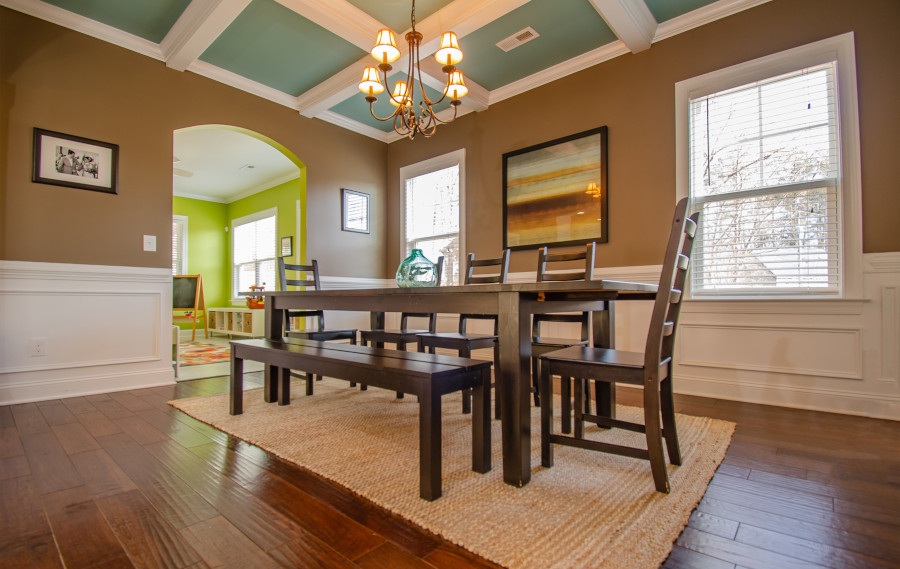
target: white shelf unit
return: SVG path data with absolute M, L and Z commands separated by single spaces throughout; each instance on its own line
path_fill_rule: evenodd
M 237 336 L 252 337 L 264 337 L 264 309 L 234 308 L 208 308 L 208 324 L 210 333 L 218 333 Z

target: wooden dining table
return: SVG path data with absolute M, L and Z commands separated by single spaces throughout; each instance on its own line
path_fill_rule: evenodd
M 531 481 L 531 314 L 542 313 L 593 311 L 593 345 L 601 347 L 615 348 L 614 322 L 616 302 L 624 300 L 653 300 L 657 286 L 649 284 L 606 280 L 530 283 L 484 284 L 422 288 L 335 289 L 312 291 L 265 291 L 265 336 L 275 340 L 282 338 L 285 311 L 301 309 L 356 311 L 370 312 L 371 328 L 384 328 L 386 312 L 405 312 L 498 315 L 499 369 L 494 371 L 502 412 L 501 418 L 503 478 L 506 483 L 520 487 Z M 615 412 L 615 390 L 609 389 L 600 395 L 600 414 L 612 417 Z

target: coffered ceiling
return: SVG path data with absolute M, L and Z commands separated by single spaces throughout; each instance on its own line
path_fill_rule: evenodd
M 397 140 L 390 124 L 374 120 L 357 86 L 364 67 L 373 61 L 368 53 L 380 28 L 391 27 L 402 44 L 402 36 L 410 27 L 411 0 L 0 0 L 1 5 L 41 18 L 165 62 L 173 70 L 196 73 L 294 109 L 306 117 L 317 118 L 386 142 Z M 620 55 L 651 49 L 654 42 L 770 0 L 417 0 L 416 9 L 417 30 L 424 35 L 422 51 L 426 83 L 438 94 L 445 77 L 432 57 L 442 30 L 456 31 L 465 57 L 458 67 L 465 75 L 469 92 L 458 112 L 483 111 L 494 103 Z M 537 37 L 507 52 L 495 44 L 530 27 Z M 385 95 L 380 97 L 375 110 L 383 116 L 392 112 Z M 394 65 L 395 70 L 407 68 L 403 58 Z

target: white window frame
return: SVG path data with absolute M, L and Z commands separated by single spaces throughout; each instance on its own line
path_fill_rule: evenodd
M 236 267 L 234 256 L 235 246 L 234 242 L 235 228 L 238 226 L 254 222 L 269 217 L 274 217 L 276 229 L 275 234 L 275 241 L 273 250 L 275 255 L 272 259 L 277 259 L 280 249 L 278 235 L 278 207 L 268 208 L 239 218 L 232 219 L 230 234 L 231 232 L 230 287 L 234 289 L 236 279 L 235 274 Z M 238 304 L 244 304 L 246 297 L 239 294 L 240 291 L 232 290 L 232 302 Z M 275 290 L 277 287 L 277 283 L 273 282 L 270 286 L 267 282 L 268 290 Z
M 183 237 L 181 242 L 180 261 L 178 271 L 173 274 L 182 275 L 187 275 L 188 265 L 188 216 L 175 214 L 173 216 L 173 224 L 181 225 Z
M 459 234 L 460 268 L 459 272 L 460 278 L 465 269 L 463 260 L 468 253 L 465 244 L 465 203 L 466 187 L 465 148 L 451 152 L 400 168 L 400 251 L 401 259 L 405 259 L 410 253 L 406 249 L 407 238 L 406 233 L 406 184 L 407 180 L 436 171 L 459 165 Z M 452 284 L 443 280 L 442 285 Z
M 690 195 L 690 100 L 740 86 L 829 62 L 837 62 L 837 86 L 840 152 L 840 171 L 838 182 L 841 239 L 840 262 L 840 293 L 831 297 L 853 299 L 862 298 L 862 230 L 859 126 L 854 37 L 852 32 L 756 59 L 679 82 L 675 84 L 676 114 L 676 201 Z M 720 300 L 751 298 L 766 300 L 777 298 L 823 298 L 814 294 L 786 294 L 775 291 L 751 295 L 742 294 L 693 297 Z

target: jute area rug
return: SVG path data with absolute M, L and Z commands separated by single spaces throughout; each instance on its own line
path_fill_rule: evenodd
M 656 569 L 665 560 L 725 454 L 735 424 L 708 418 L 681 415 L 677 418 L 684 465 L 668 467 L 672 490 L 669 496 L 655 492 L 647 461 L 555 445 L 555 466 L 548 469 L 540 466 L 539 409 L 532 411 L 532 477 L 529 485 L 518 489 L 503 483 L 499 421 L 492 421 L 492 470 L 486 474 L 471 472 L 471 416 L 461 414 L 461 399 L 455 394 L 443 398 L 443 497 L 431 503 L 418 498 L 418 406 L 413 396 L 398 400 L 393 393 L 376 389 L 361 392 L 342 381 L 327 379 L 316 384 L 316 395 L 306 398 L 301 384 L 292 385 L 293 400 L 289 406 L 263 403 L 261 388 L 244 393 L 244 415 L 228 415 L 228 393 L 173 401 L 173 406 L 198 419 L 334 481 L 413 522 L 485 558 L 512 569 L 589 568 Z M 617 443 L 643 441 L 643 435 L 616 430 L 603 432 L 595 426 L 586 429 L 589 437 Z M 619 416 L 626 419 L 642 417 L 639 409 L 619 406 Z

